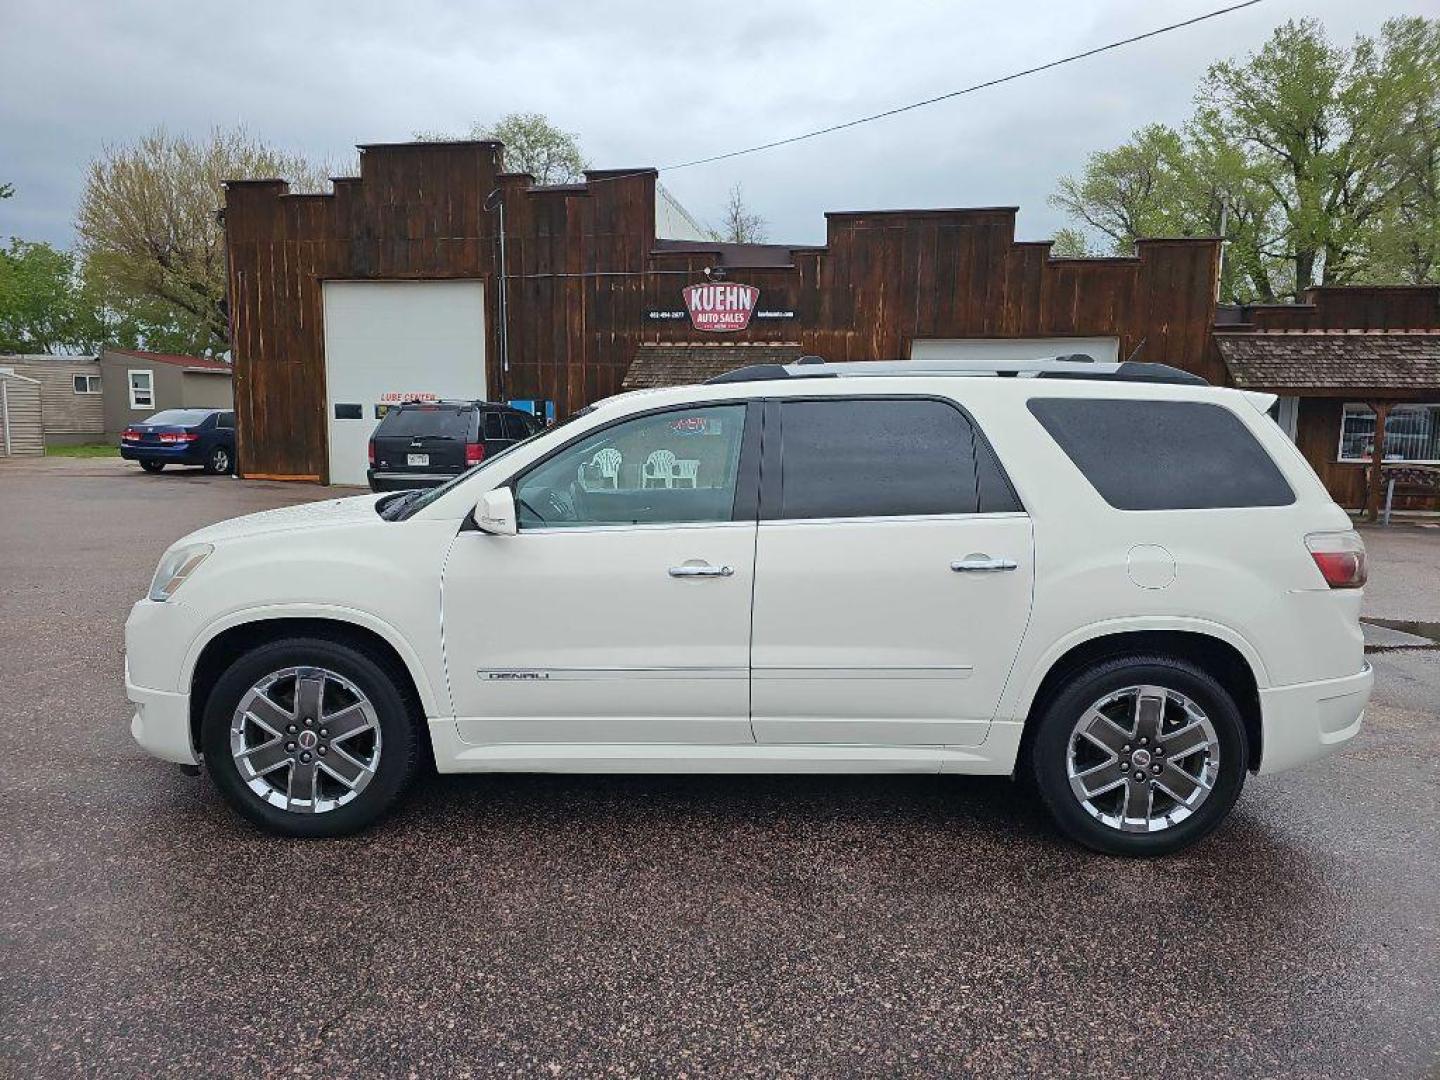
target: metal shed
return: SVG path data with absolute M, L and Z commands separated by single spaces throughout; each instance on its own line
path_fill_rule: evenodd
M 25 456 L 42 456 L 44 452 L 44 430 L 41 411 L 41 384 L 38 380 L 20 375 L 11 368 L 0 368 L 0 457 Z

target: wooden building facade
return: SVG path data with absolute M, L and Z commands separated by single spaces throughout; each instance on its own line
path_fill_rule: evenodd
M 1394 510 L 1440 512 L 1440 286 L 1350 286 L 1310 288 L 1299 303 L 1220 309 L 1212 345 L 1232 385 L 1280 395 L 1279 419 L 1340 506 L 1375 517 L 1384 494 L 1392 494 Z
M 332 195 L 291 195 L 281 179 L 230 183 L 225 206 L 239 455 L 245 475 L 331 481 L 328 433 L 339 407 L 327 408 L 326 283 L 472 281 L 483 287 L 483 392 L 492 399 L 550 401 L 559 417 L 619 390 L 641 349 L 701 349 L 710 366 L 741 366 L 760 353 L 812 353 L 834 360 L 896 359 L 963 340 L 1056 341 L 1059 353 L 1075 340 L 1099 340 L 1122 360 L 1134 353 L 1225 381 L 1225 365 L 1210 345 L 1219 244 L 1213 239 L 1141 240 L 1135 258 L 1068 260 L 1051 258 L 1049 244 L 1015 241 L 1015 208 L 831 213 L 825 246 L 729 245 L 656 236 L 656 171 L 648 169 L 590 171 L 583 183 L 538 188 L 529 175 L 501 172 L 499 143 L 469 142 L 363 146 L 359 178 L 336 180 Z M 697 328 L 684 294 L 685 287 L 709 283 L 746 285 L 745 326 L 720 332 Z M 423 372 L 424 357 L 395 354 L 396 367 Z M 365 402 L 352 407 L 373 423 Z

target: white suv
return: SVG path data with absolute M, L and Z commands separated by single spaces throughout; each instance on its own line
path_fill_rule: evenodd
M 355 497 L 256 514 L 198 530 L 169 549 L 127 624 L 127 678 L 135 739 L 159 758 L 207 768 L 224 795 L 250 820 L 288 835 L 342 835 L 375 820 L 406 787 L 429 745 L 439 771 L 1002 773 L 1031 780 L 1061 830 L 1103 852 L 1144 855 L 1173 851 L 1209 833 L 1232 807 L 1248 772 L 1271 773 L 1317 759 L 1357 735 L 1372 683 L 1358 620 L 1365 569 L 1363 544 L 1296 449 L 1266 414 L 1270 397 L 1221 388 L 1162 365 L 1055 360 L 986 365 L 931 363 L 763 366 L 692 386 L 615 396 L 432 491 Z

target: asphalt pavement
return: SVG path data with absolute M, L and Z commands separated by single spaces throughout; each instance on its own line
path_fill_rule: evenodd
M 379 828 L 347 841 L 287 842 L 257 833 L 227 810 L 208 782 L 148 758 L 130 739 L 122 676 L 122 622 L 167 543 L 207 521 L 333 494 L 322 489 L 169 472 L 151 477 L 115 461 L 54 460 L 0 465 L 0 1074 L 14 1077 L 307 1076 L 599 1076 L 1436 1077 L 1440 1051 L 1440 652 L 1406 649 L 1376 653 L 1377 691 L 1364 731 L 1348 753 L 1293 773 L 1250 779 L 1229 822 L 1207 841 L 1174 858 L 1142 862 L 1101 858 L 1061 841 L 1024 792 L 1002 779 L 860 777 L 430 777 Z M 1440 533 L 1417 534 L 1404 559 L 1440 561 Z M 1373 539 L 1377 578 L 1405 593 Z

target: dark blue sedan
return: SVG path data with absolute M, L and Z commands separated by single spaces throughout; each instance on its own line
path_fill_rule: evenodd
M 167 464 L 201 466 L 209 473 L 224 474 L 233 471 L 235 458 L 235 427 L 233 411 L 195 408 L 165 410 L 126 428 L 121 437 L 120 450 L 123 459 L 138 461 L 147 472 L 160 472 Z

